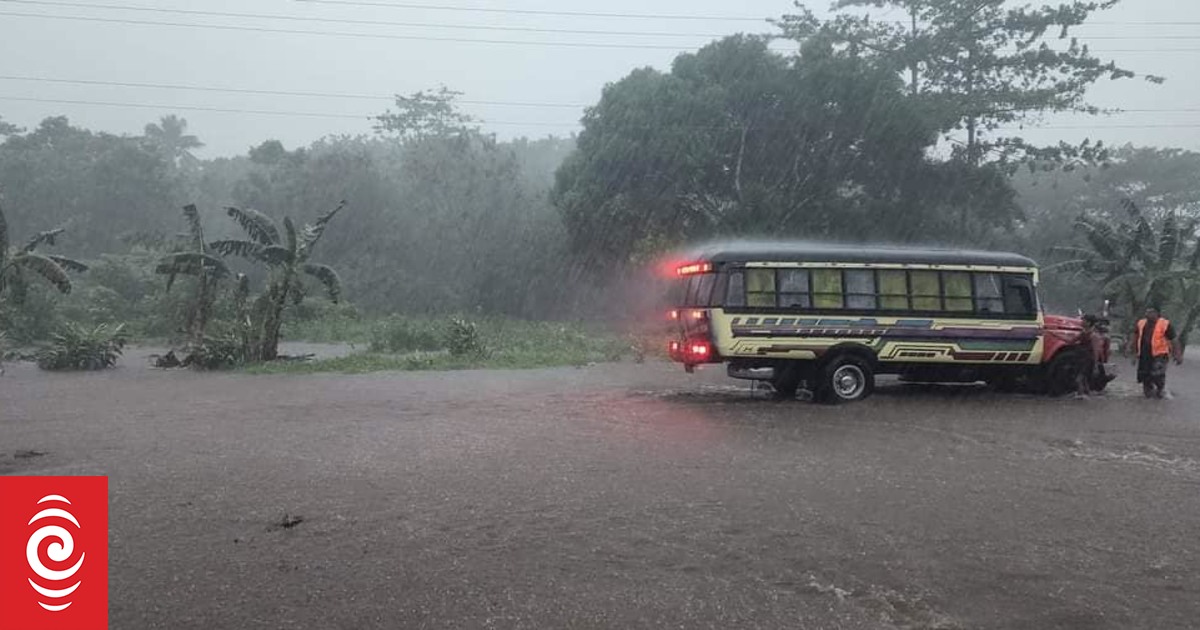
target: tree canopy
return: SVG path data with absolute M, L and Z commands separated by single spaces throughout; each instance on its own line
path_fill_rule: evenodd
M 714 43 L 693 54 L 680 55 L 667 73 L 642 68 L 606 88 L 599 103 L 586 111 L 577 149 L 560 170 L 553 195 L 577 248 L 598 261 L 619 262 L 672 243 L 719 234 L 906 240 L 941 230 L 948 207 L 963 205 L 986 206 L 988 211 L 971 214 L 978 221 L 1003 225 L 1017 214 L 1004 175 L 987 167 L 950 165 L 930 158 L 927 151 L 937 142 L 938 121 L 907 95 L 896 73 L 855 57 L 837 54 L 831 46 L 810 46 L 798 57 L 786 57 L 770 51 L 764 38 L 737 35 Z

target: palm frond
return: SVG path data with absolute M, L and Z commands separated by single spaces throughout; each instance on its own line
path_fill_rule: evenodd
M 310 251 L 320 239 L 332 218 L 340 212 L 347 205 L 345 201 L 341 201 L 335 208 L 320 217 L 312 224 L 306 225 L 303 231 L 303 237 L 301 245 L 301 249 L 306 253 Z
M 66 270 L 72 272 L 80 273 L 88 271 L 89 266 L 77 260 L 59 255 L 48 255 L 45 257 L 49 258 L 57 263 Z
M 279 231 L 274 221 L 266 215 L 253 209 L 241 209 L 233 207 L 227 207 L 227 214 L 236 221 L 243 228 L 253 241 L 266 246 L 278 244 L 280 240 Z
M 12 264 L 31 271 L 40 275 L 53 285 L 59 291 L 65 294 L 70 293 L 72 286 L 71 280 L 66 271 L 56 262 L 50 258 L 34 252 L 27 252 L 14 257 Z
M 294 253 L 286 247 L 280 246 L 264 247 L 259 253 L 257 257 L 260 260 L 270 265 L 290 265 L 295 258 Z
M 222 256 L 237 256 L 248 259 L 254 260 L 258 260 L 262 251 L 267 247 L 259 243 L 247 240 L 234 239 L 230 240 L 223 240 L 210 242 L 208 246 L 210 250 Z
M 200 252 L 204 252 L 204 236 L 198 209 L 196 205 L 189 204 L 183 207 L 183 213 L 189 225 L 189 234 L 194 250 Z
M 1169 212 L 1164 220 L 1159 240 L 1158 255 L 1158 266 L 1160 270 L 1170 270 L 1178 255 L 1183 236 L 1182 231 L 1183 226 L 1175 212 Z
M 39 246 L 43 244 L 50 246 L 54 245 L 58 236 L 64 232 L 66 228 L 57 228 L 57 229 L 41 232 L 36 234 L 28 240 L 22 249 L 22 251 L 27 253 L 32 252 Z
M 231 273 L 225 261 L 218 257 L 198 252 L 177 252 L 164 257 L 159 262 L 155 269 L 156 273 L 168 276 L 165 290 L 170 291 L 178 275 L 198 276 L 205 276 L 217 279 L 225 278 Z
M 296 228 L 290 217 L 285 216 L 283 220 L 286 234 L 286 245 L 291 252 L 298 252 L 298 241 Z
M 1132 200 L 1127 198 L 1122 203 L 1133 222 L 1133 238 L 1127 239 L 1124 257 L 1125 265 L 1131 265 L 1135 261 L 1139 261 L 1148 266 L 1153 266 L 1157 261 L 1157 251 L 1150 249 L 1156 247 L 1153 228 L 1148 218 Z
M 1196 238 L 1192 243 L 1193 249 L 1188 265 L 1188 269 L 1195 271 L 1200 270 L 1200 238 Z M 1193 228 L 1192 233 L 1194 236 L 1195 232 L 1195 228 Z
M 1 206 L 0 208 L 0 270 L 4 269 L 9 245 L 8 231 L 8 227 L 5 215 Z
M 335 303 L 339 303 L 341 290 L 341 283 L 340 278 L 334 269 L 326 265 L 321 264 L 309 263 L 304 266 L 305 273 L 318 279 L 325 287 L 331 301 Z
M 1117 260 L 1121 258 L 1121 251 L 1124 239 L 1120 233 L 1110 223 L 1090 217 L 1080 217 L 1076 222 L 1076 226 L 1084 235 L 1092 249 L 1102 258 L 1108 260 Z

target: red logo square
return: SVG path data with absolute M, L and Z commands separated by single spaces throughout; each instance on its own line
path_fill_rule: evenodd
M 104 477 L 0 477 L 0 630 L 108 630 L 108 479 Z

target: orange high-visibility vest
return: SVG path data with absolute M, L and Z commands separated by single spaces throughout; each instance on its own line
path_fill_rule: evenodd
M 1152 332 L 1151 347 L 1151 352 L 1152 356 L 1170 356 L 1171 352 L 1171 343 L 1166 337 L 1166 333 L 1170 323 L 1166 318 L 1159 317 Z M 1136 352 L 1140 353 L 1143 341 L 1143 333 L 1147 320 L 1142 318 L 1137 324 L 1136 345 Z

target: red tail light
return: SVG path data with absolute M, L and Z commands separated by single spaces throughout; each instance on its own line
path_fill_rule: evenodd
M 668 313 L 668 318 L 673 321 L 676 321 L 680 319 L 680 310 L 670 310 Z
M 692 319 L 698 321 L 704 321 L 707 317 L 707 313 L 702 310 L 695 310 L 691 311 L 691 315 Z
M 713 271 L 713 267 L 712 263 L 694 263 L 679 267 L 677 270 L 678 275 L 683 276 L 705 273 L 709 273 Z
M 685 353 L 685 362 L 695 364 L 712 361 L 714 353 L 711 343 L 704 340 L 693 340 L 686 343 Z

